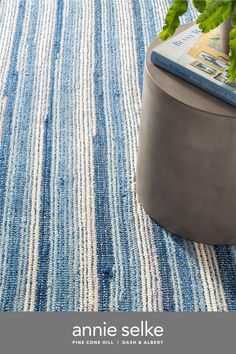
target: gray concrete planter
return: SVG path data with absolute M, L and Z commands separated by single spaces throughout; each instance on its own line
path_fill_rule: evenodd
M 152 50 L 160 41 L 156 40 L 147 53 L 144 77 L 143 100 L 137 166 L 137 191 L 139 199 L 145 210 L 151 217 L 168 230 L 178 235 L 194 241 L 210 244 L 236 244 L 236 109 L 214 97 L 167 72 L 156 67 L 151 63 L 150 56 Z M 186 29 L 185 25 L 180 30 Z

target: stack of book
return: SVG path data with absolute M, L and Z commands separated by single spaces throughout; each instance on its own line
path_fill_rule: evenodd
M 203 35 L 197 25 L 193 25 L 181 33 L 166 41 L 157 46 L 152 52 L 151 59 L 154 64 L 168 71 L 211 94 L 236 107 L 236 81 L 233 83 L 229 83 L 228 78 L 229 57 L 223 52 L 221 47 L 220 32 L 219 28 Z

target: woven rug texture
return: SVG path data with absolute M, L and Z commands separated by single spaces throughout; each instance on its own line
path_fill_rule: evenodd
M 2 0 L 0 4 L 0 311 L 236 311 L 236 247 L 214 247 L 187 241 L 170 234 L 149 218 L 139 204 L 135 190 L 135 172 L 141 104 L 143 67 L 145 52 L 161 28 L 167 8 L 171 1 L 163 0 L 41 0 Z M 196 14 L 191 8 L 182 22 L 192 22 Z

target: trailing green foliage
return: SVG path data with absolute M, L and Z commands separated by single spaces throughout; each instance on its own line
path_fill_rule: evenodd
M 232 27 L 233 27 L 230 33 L 230 64 L 228 72 L 230 82 L 233 82 L 236 77 L 236 13 L 234 8 L 234 12 L 232 18 Z
M 201 13 L 205 10 L 206 6 L 206 0 L 193 0 L 193 4 L 196 9 Z
M 203 33 L 204 33 L 208 32 L 217 27 L 227 19 L 232 13 L 232 1 L 230 0 L 212 0 L 208 1 L 207 5 L 204 11 L 198 18 L 196 21 Z
M 196 21 L 203 33 L 209 32 L 214 29 L 220 25 L 232 15 L 232 25 L 233 27 L 230 34 L 230 57 L 229 78 L 230 82 L 234 81 L 236 77 L 236 0 L 192 0 L 193 5 L 200 13 Z M 180 24 L 180 17 L 185 14 L 188 8 L 188 2 L 191 0 L 174 0 L 174 1 L 167 13 L 164 27 L 159 37 L 163 40 L 167 39 L 173 35 Z
M 166 17 L 165 24 L 161 33 L 160 32 L 160 37 L 162 40 L 166 40 L 174 34 L 180 23 L 179 17 L 185 14 L 188 8 L 188 0 L 174 0 L 174 1 L 167 13 Z
M 236 76 L 236 28 L 233 28 L 230 33 L 230 64 L 228 72 L 229 77 L 229 81 L 232 82 L 235 80 Z

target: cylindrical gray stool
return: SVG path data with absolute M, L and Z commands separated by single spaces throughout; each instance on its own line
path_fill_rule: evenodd
M 137 171 L 137 190 L 139 199 L 147 213 L 161 225 L 170 231 L 180 236 L 199 242 L 211 244 L 236 244 L 236 109 L 199 89 L 155 66 L 151 63 L 150 56 L 152 49 L 161 42 L 157 39 L 149 49 L 147 54 L 145 67 L 141 124 L 140 131 Z M 183 26 L 180 30 L 187 28 Z

